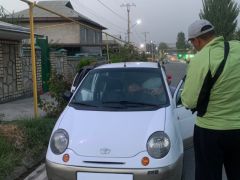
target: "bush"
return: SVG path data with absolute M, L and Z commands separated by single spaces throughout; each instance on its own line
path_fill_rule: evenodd
M 23 167 L 26 169 L 31 168 L 31 165 L 35 165 L 39 163 L 45 155 L 51 133 L 53 128 L 56 121 L 55 119 L 41 118 L 43 119 L 38 119 L 20 120 L 8 123 L 4 123 L 0 124 L 0 179 L 15 179 L 12 174 L 17 167 Z
M 79 71 L 82 67 L 87 66 L 91 64 L 93 64 L 97 62 L 97 60 L 93 58 L 89 57 L 84 57 L 86 58 L 83 58 L 80 60 L 78 65 L 77 66 L 77 70 Z
M 64 98 L 63 95 L 65 91 L 69 90 L 71 85 L 69 82 L 65 81 L 63 76 L 55 73 L 53 73 L 48 83 L 49 83 L 49 93 L 52 98 L 52 101 L 42 100 L 39 98 L 39 106 L 42 110 L 46 112 L 48 118 L 49 117 L 58 117 L 62 111 L 63 111 L 67 104 L 67 102 Z
M 25 136 L 25 147 L 26 151 L 29 150 L 30 150 L 34 157 L 38 154 L 45 150 L 48 145 L 50 134 L 51 136 L 51 133 L 56 121 L 55 119 L 51 119 L 48 118 L 44 119 L 30 120 L 18 121 L 17 124 L 20 128 L 21 129 L 23 129 Z

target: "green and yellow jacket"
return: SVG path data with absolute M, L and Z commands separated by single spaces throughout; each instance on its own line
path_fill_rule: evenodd
M 240 41 L 229 41 L 230 47 L 229 53 L 224 69 L 211 90 L 210 97 L 206 112 L 202 117 L 197 116 L 196 125 L 203 128 L 219 130 L 223 130 L 240 129 Z M 191 61 L 188 68 L 183 91 L 181 95 L 182 102 L 185 107 L 190 109 L 194 109 L 197 105 L 200 92 L 207 74 L 210 70 L 212 78 L 214 76 L 220 64 L 224 57 L 224 41 L 223 37 L 217 37 L 212 40 L 199 51 Z

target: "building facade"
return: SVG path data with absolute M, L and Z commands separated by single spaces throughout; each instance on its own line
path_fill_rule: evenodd
M 106 28 L 86 17 L 75 11 L 70 1 L 57 0 L 59 1 L 41 1 L 36 4 L 40 6 L 46 8 L 63 16 L 65 17 L 62 17 L 46 11 L 35 6 L 33 11 L 34 19 L 34 25 L 35 33 L 42 35 L 47 36 L 49 44 L 53 47 L 66 49 L 69 54 L 67 55 L 72 55 L 79 54 L 83 53 L 91 55 L 101 55 L 102 35 L 102 30 L 106 29 Z M 16 22 L 20 25 L 25 27 L 29 27 L 29 10 L 28 9 L 15 13 L 13 17 Z M 77 22 L 73 22 L 65 18 L 66 17 L 74 20 Z

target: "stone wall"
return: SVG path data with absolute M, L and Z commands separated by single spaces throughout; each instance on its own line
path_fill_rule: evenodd
M 19 43 L 18 41 L 14 41 L 0 40 L 0 102 L 7 101 L 18 97 L 21 96 L 22 89 L 21 82 L 21 72 L 19 68 L 20 65 L 21 67 L 21 63 L 19 61 Z
M 14 100 L 21 97 L 32 96 L 32 84 L 31 57 L 31 53 L 30 49 L 26 50 L 22 49 L 20 41 L 12 41 L 0 40 L 0 103 L 9 101 Z M 37 74 L 38 86 L 38 90 L 40 93 L 42 89 L 41 74 L 41 53 L 40 49 L 36 49 Z
M 51 68 L 51 72 L 55 72 L 64 76 L 64 79 L 70 83 L 72 83 L 73 80 L 76 74 L 78 69 L 77 67 L 80 61 L 81 61 L 81 57 L 75 56 L 67 56 L 67 51 L 63 49 L 57 51 L 53 50 L 50 50 L 50 58 Z M 99 56 L 94 58 L 98 61 L 106 61 L 105 57 Z M 85 57 L 84 58 L 85 60 Z
M 64 79 L 70 83 L 72 83 L 72 82 L 77 70 L 77 66 L 79 62 L 79 58 L 72 57 L 68 57 L 67 55 L 67 51 L 63 50 L 59 50 L 61 51 L 50 51 L 50 58 L 51 68 L 51 72 L 55 72 L 64 76 Z
M 23 66 L 22 65 L 23 73 L 23 88 L 25 93 L 30 94 L 28 93 L 32 94 L 33 85 L 32 82 L 32 66 L 31 53 L 31 49 L 28 47 L 24 47 L 26 48 L 22 48 L 22 55 L 21 59 Z M 41 58 L 41 49 L 38 47 L 35 48 L 36 60 L 36 65 L 37 81 L 37 85 L 38 93 L 42 94 L 42 75 Z

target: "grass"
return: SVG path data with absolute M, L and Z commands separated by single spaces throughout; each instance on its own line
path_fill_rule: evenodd
M 43 118 L 39 119 L 31 119 L 21 120 L 10 122 L 0 124 L 0 180 L 4 179 L 11 174 L 16 167 L 23 166 L 23 159 L 29 159 L 32 161 L 39 161 L 42 154 L 46 151 L 48 144 L 49 138 L 51 134 L 53 128 L 56 121 L 55 119 Z
M 18 153 L 12 144 L 6 141 L 8 140 L 4 139 L 6 138 L 0 137 L 0 179 L 4 179 L 5 176 L 9 173 L 14 170 L 14 167 L 18 165 L 21 160 L 22 156 L 22 153 Z

